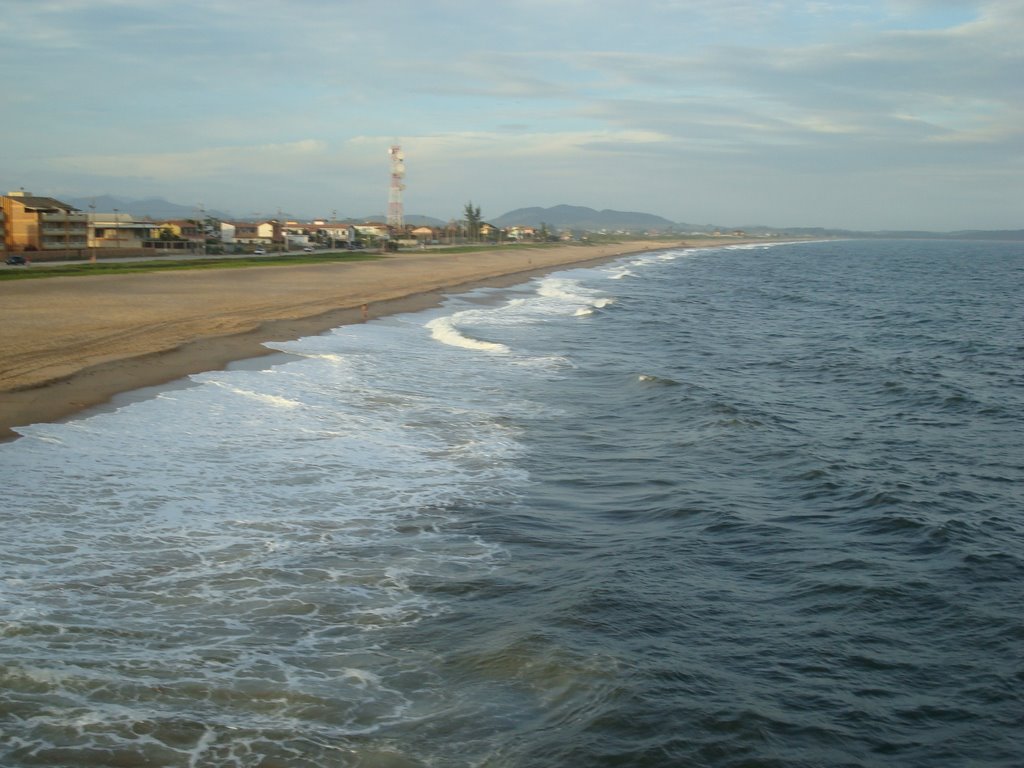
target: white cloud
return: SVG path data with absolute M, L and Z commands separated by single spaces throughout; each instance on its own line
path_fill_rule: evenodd
M 169 152 L 146 154 L 87 155 L 55 157 L 50 163 L 55 167 L 93 174 L 99 177 L 138 177 L 167 182 L 186 180 L 194 181 L 235 174 L 258 174 L 299 173 L 305 170 L 319 168 L 325 161 L 327 146 L 322 140 L 307 139 L 289 143 L 244 147 L 206 148 L 183 152 Z
M 930 206 L 906 206 L 906 216 L 930 216 L 944 199 L 952 217 L 973 214 L 955 201 L 977 182 L 974 199 L 991 199 L 979 188 L 995 179 L 1005 200 L 1022 198 L 1021 182 L 1005 172 L 1024 163 L 1023 5 L 1017 0 L 641 0 L 628 6 L 614 0 L 505 0 L 489 5 L 463 0 L 396 0 L 385 8 L 369 0 L 182 0 L 172 5 L 140 0 L 28 0 L 8 3 L 0 20 L 0 65 L 17 76 L 8 79 L 0 137 L 7 183 L 43 191 L 46 185 L 181 195 L 224 208 L 268 207 L 260 199 L 312 209 L 332 201 L 340 208 L 381 211 L 387 177 L 385 147 L 397 134 L 409 153 L 409 199 L 444 210 L 494 184 L 493 197 L 515 206 L 538 203 L 530 195 L 604 207 L 625 207 L 690 218 L 665 206 L 680 178 L 709 190 L 699 201 L 721 205 L 718 221 L 730 221 L 732 210 L 756 210 L 765 187 L 734 182 L 745 174 L 789 190 L 856 177 L 900 190 L 902 177 L 932 174 Z M 999 208 L 1009 227 L 1020 213 L 1008 201 Z M 856 201 L 843 193 L 843 208 L 852 219 Z

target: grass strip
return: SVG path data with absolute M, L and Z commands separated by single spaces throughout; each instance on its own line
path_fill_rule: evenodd
M 110 261 L 48 265 L 44 263 L 36 263 L 26 267 L 9 268 L 0 270 L 0 280 L 14 280 L 72 276 L 76 277 L 87 276 L 126 274 L 146 272 L 241 268 L 366 261 L 383 258 L 380 254 L 364 253 L 338 253 L 281 255 L 253 257 L 215 257 L 178 260 L 160 259 L 149 261 Z

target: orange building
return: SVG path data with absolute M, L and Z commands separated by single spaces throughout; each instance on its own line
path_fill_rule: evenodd
M 9 193 L 1 198 L 4 223 L 3 231 L 6 250 L 13 253 L 39 251 L 83 249 L 87 247 L 88 224 L 87 215 L 69 205 L 52 198 L 35 196 L 23 191 Z

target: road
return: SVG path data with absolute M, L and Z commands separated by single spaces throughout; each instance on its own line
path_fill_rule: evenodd
M 297 250 L 274 252 L 263 254 L 244 253 L 238 254 L 197 254 L 190 252 L 178 252 L 167 254 L 155 254 L 139 256 L 112 257 L 106 256 L 96 258 L 95 263 L 149 262 L 170 261 L 180 261 L 210 259 L 251 258 L 270 257 L 285 255 L 298 255 L 304 252 Z M 82 264 L 90 263 L 91 259 L 70 259 L 68 260 L 36 262 L 28 266 L 0 264 L 0 267 L 7 269 L 44 268 L 50 266 Z M 316 253 L 345 252 L 337 249 L 332 250 L 328 249 Z

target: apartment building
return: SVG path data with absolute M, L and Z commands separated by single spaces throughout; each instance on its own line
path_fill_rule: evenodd
M 88 222 L 86 214 L 65 203 L 52 198 L 35 196 L 24 190 L 10 193 L 1 198 L 3 217 L 3 236 L 6 250 L 13 253 L 41 251 L 85 249 L 88 243 Z

